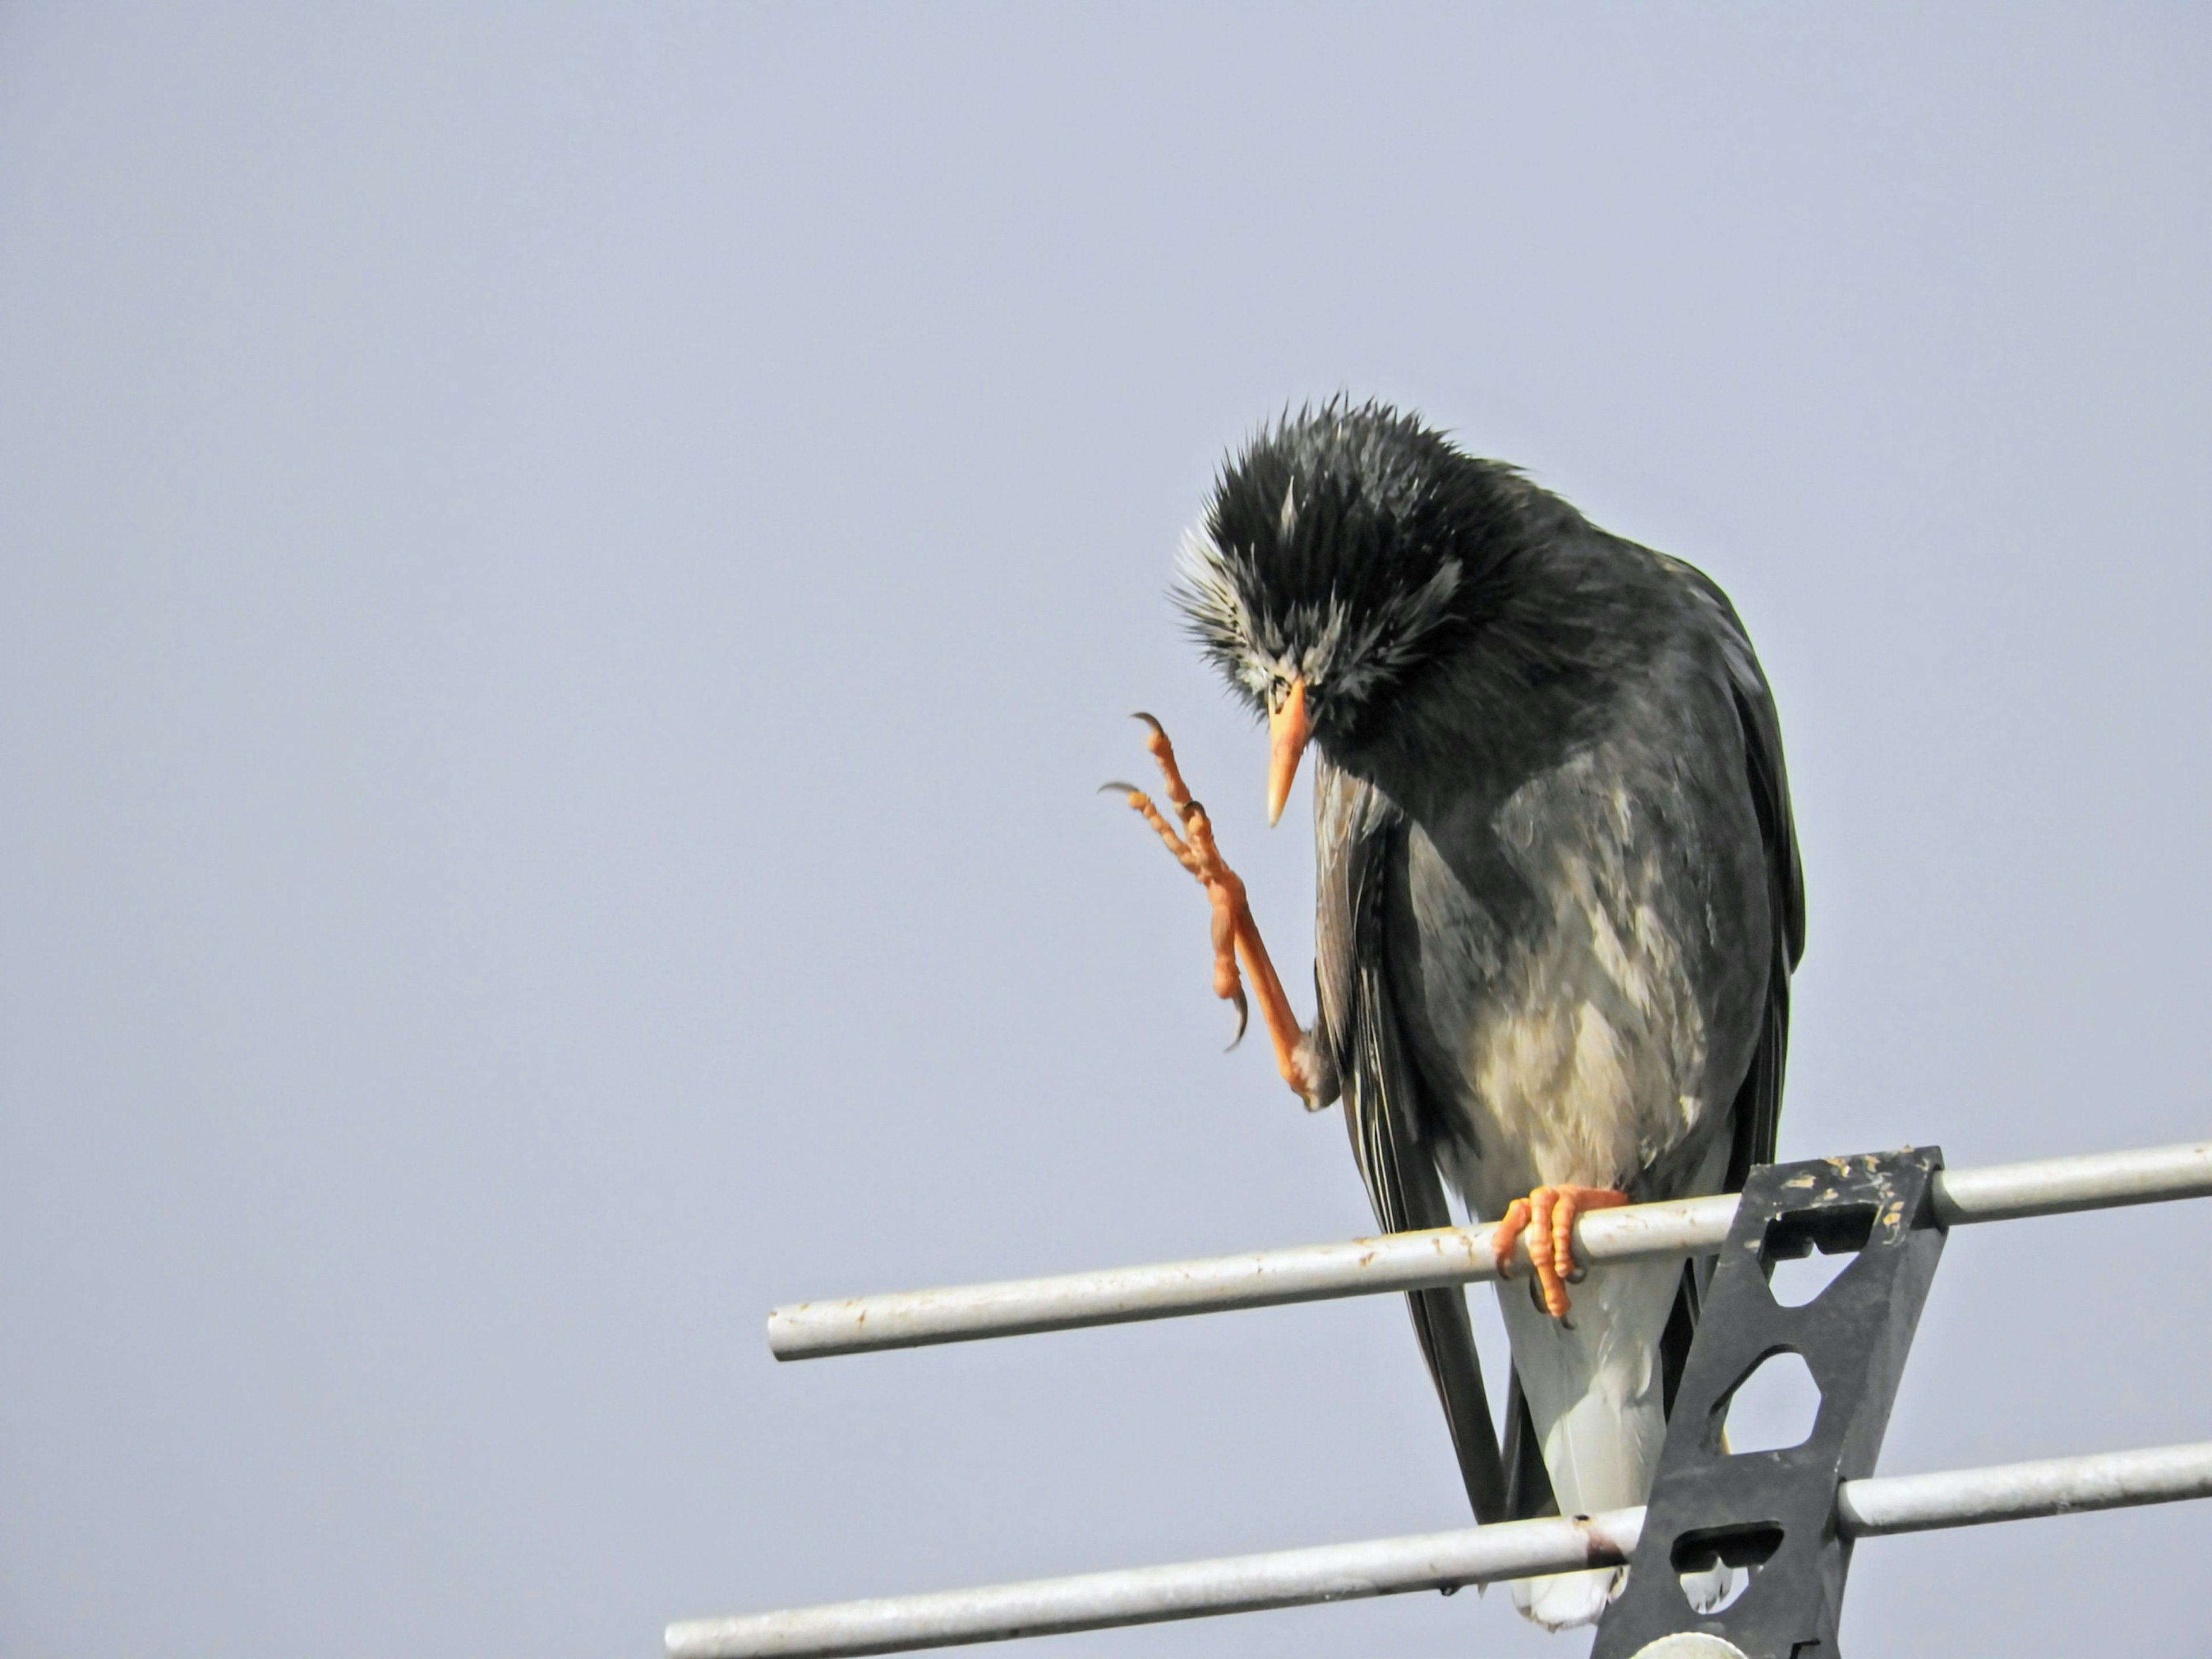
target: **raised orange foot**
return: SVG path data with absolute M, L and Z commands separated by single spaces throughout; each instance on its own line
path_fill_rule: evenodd
M 1582 1212 L 1628 1205 L 1628 1195 L 1620 1190 L 1564 1184 L 1537 1186 L 1527 1199 L 1515 1199 L 1493 1231 L 1492 1246 L 1500 1279 L 1508 1278 L 1515 1243 L 1525 1231 L 1528 1235 L 1528 1249 L 1542 1305 L 1552 1316 L 1564 1321 L 1571 1306 L 1565 1286 L 1583 1276 L 1572 1256 L 1572 1231 L 1575 1220 Z
M 1127 794 L 1128 805 L 1147 820 L 1172 854 L 1204 887 L 1211 905 L 1215 994 L 1237 1009 L 1237 1030 L 1231 1047 L 1242 1039 L 1249 1019 L 1249 1006 L 1239 971 L 1239 957 L 1256 990 L 1283 1079 L 1304 1097 L 1308 1084 L 1296 1054 L 1302 1034 L 1251 914 L 1244 884 L 1221 857 L 1203 805 L 1192 798 L 1177 767 L 1171 743 L 1159 722 L 1149 714 L 1137 714 L 1150 730 L 1146 744 L 1162 772 L 1168 798 L 1180 821 L 1181 834 L 1144 792 L 1130 783 L 1111 782 L 1102 788 Z

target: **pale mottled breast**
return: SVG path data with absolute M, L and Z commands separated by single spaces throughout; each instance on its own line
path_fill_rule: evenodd
M 1390 903 L 1389 962 L 1415 1066 L 1468 1198 L 1486 1216 L 1540 1181 L 1679 1192 L 1709 1162 L 1705 1149 L 1727 1140 L 1726 1115 L 1756 1040 L 1767 922 L 1753 826 L 1700 823 L 1693 781 L 1632 764 L 1608 749 L 1582 756 L 1521 787 L 1496 814 L 1493 836 L 1529 895 L 1506 927 L 1464 884 L 1423 825 L 1408 824 L 1396 902 Z M 1739 850 L 1714 846 L 1715 829 L 1750 829 Z
M 1639 1196 L 1673 1195 L 1716 1183 L 1729 1133 L 1729 1111 L 1759 1037 L 1772 939 L 1765 848 L 1749 793 L 1743 737 L 1720 656 L 1693 635 L 1619 696 L 1603 736 L 1516 780 L 1470 773 L 1462 788 L 1433 793 L 1413 811 L 1388 800 L 1377 779 L 1358 790 L 1360 816 L 1382 836 L 1380 952 L 1427 1121 L 1443 1163 L 1478 1211 L 1489 1216 L 1540 1181 L 1623 1187 Z

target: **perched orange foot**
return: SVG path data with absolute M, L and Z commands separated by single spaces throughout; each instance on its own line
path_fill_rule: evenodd
M 1626 1206 L 1631 1200 L 1620 1190 L 1564 1184 L 1536 1187 L 1527 1199 L 1515 1199 L 1492 1233 L 1492 1249 L 1501 1279 L 1508 1277 L 1515 1243 L 1526 1230 L 1528 1255 L 1536 1275 L 1535 1287 L 1544 1308 L 1553 1317 L 1565 1320 L 1571 1305 L 1565 1285 L 1583 1277 L 1572 1256 L 1572 1231 L 1575 1220 L 1582 1212 Z
M 1258 995 L 1282 1077 L 1294 1091 L 1305 1097 L 1309 1083 L 1296 1054 L 1302 1033 L 1252 917 L 1243 884 L 1221 857 L 1203 805 L 1192 798 L 1178 769 L 1171 743 L 1159 722 L 1149 714 L 1137 714 L 1150 730 L 1146 744 L 1162 771 L 1168 798 L 1181 823 L 1181 833 L 1146 793 L 1130 783 L 1109 783 L 1103 789 L 1126 793 L 1129 805 L 1146 819 L 1179 863 L 1202 884 L 1211 903 L 1215 994 L 1235 1004 L 1238 1018 L 1234 1048 L 1247 1027 L 1249 1007 L 1238 967 L 1239 956 Z

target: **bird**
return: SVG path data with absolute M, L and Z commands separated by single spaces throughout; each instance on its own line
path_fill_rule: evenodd
M 1515 466 L 1473 456 L 1416 413 L 1340 396 L 1263 422 L 1224 462 L 1180 552 L 1174 597 L 1198 648 L 1268 732 L 1267 819 L 1279 821 L 1302 763 L 1310 757 L 1316 874 L 1314 1020 L 1297 1020 L 1208 811 L 1191 794 L 1161 721 L 1143 714 L 1168 810 L 1133 784 L 1114 783 L 1205 889 L 1212 906 L 1216 994 L 1235 1004 L 1242 1038 L 1252 983 L 1285 1080 L 1312 1111 L 1341 1102 L 1358 1167 L 1384 1232 L 1454 1225 L 1447 1188 L 1491 1235 L 1503 1276 L 1523 1238 L 1533 1273 L 1496 1285 L 1512 1358 L 1499 1436 L 1459 1286 L 1412 1292 L 1408 1304 L 1478 1522 L 1596 1511 L 1644 1502 L 1711 1262 L 1576 1263 L 1572 1224 L 1591 1209 L 1733 1191 L 1775 1152 L 1794 973 L 1804 951 L 1804 886 L 1774 700 L 1746 629 L 1723 589 L 1692 565 L 1602 530 Z M 1521 1611 L 1554 1630 L 1595 1622 L 1626 1582 L 1619 1566 L 1516 1582 Z M 1685 1586 L 1703 1604 L 1727 1593 L 1715 1576 Z

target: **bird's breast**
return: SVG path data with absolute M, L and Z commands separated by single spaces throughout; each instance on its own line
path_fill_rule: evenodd
M 1680 856 L 1663 810 L 1607 768 L 1602 755 L 1588 755 L 1524 786 L 1475 822 L 1463 814 L 1408 823 L 1385 918 L 1395 994 L 1433 1115 L 1465 1198 L 1485 1218 L 1540 1182 L 1626 1187 L 1684 1140 L 1713 1127 L 1729 1095 L 1712 1087 L 1711 997 L 1699 970 L 1723 945 L 1700 872 Z

